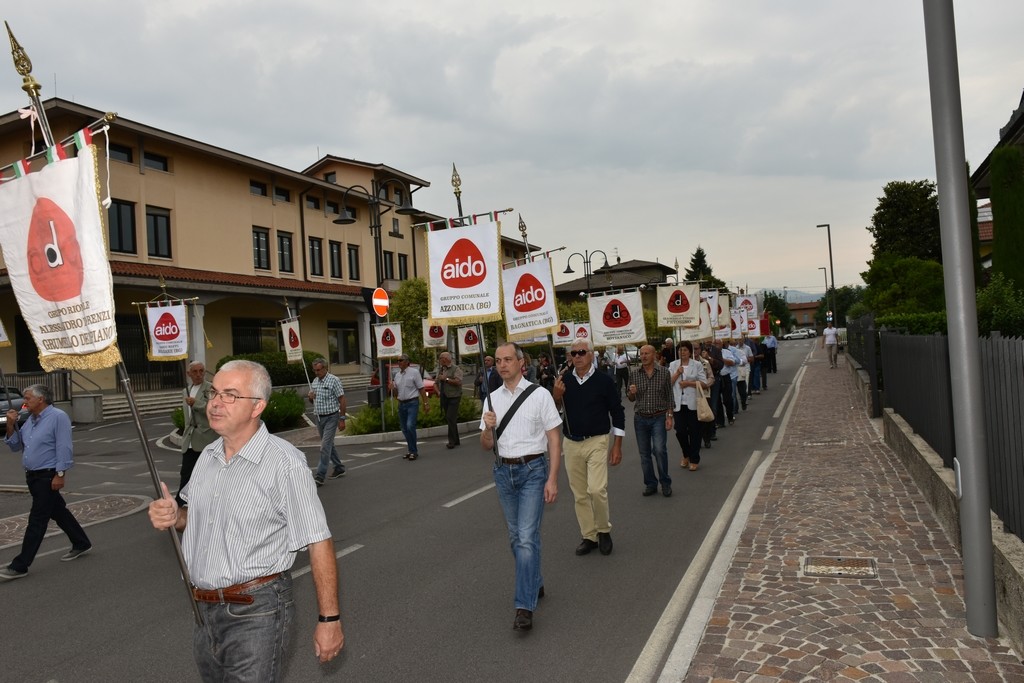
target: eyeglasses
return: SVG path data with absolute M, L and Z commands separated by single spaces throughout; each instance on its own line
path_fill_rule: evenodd
M 204 392 L 204 396 L 207 401 L 211 401 L 219 397 L 224 404 L 232 404 L 239 399 L 265 400 L 259 397 L 243 396 L 228 392 L 221 392 L 214 389 L 209 389 Z
M 573 350 L 569 352 L 572 357 L 578 357 L 585 356 L 590 351 L 586 350 Z

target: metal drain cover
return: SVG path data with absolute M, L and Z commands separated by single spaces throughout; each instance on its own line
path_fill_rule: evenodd
M 823 441 L 818 441 L 804 442 L 803 447 L 842 447 L 846 446 L 846 440 L 825 440 Z
M 830 557 L 804 557 L 803 570 L 804 575 L 814 577 L 877 578 L 878 574 L 875 560 L 866 558 Z

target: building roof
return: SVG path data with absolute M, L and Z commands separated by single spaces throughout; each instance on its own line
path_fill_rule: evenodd
M 987 202 L 978 208 L 978 215 L 977 219 L 978 223 L 979 242 L 984 244 L 993 240 L 993 220 L 991 203 Z
M 649 271 L 661 271 L 663 277 L 653 278 L 660 282 L 664 281 L 666 276 L 676 274 L 675 268 L 658 262 L 652 262 L 634 259 L 627 262 L 609 263 L 607 267 L 602 267 L 592 270 L 590 278 L 590 290 L 618 289 L 636 287 L 646 284 L 652 284 L 652 278 Z M 584 276 L 555 286 L 555 294 L 574 294 L 587 291 L 587 278 Z M 643 271 L 648 271 L 646 275 Z
M 1000 136 L 996 148 L 1007 145 L 1024 146 L 1024 93 L 1022 93 L 1021 101 L 1017 108 L 1013 111 L 1007 124 L 1000 129 Z M 992 152 L 990 152 L 983 162 L 979 164 L 971 177 L 971 183 L 979 199 L 985 199 L 990 197 L 991 187 L 990 171 Z

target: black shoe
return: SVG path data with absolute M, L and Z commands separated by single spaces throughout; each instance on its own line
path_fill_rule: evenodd
M 671 486 L 665 485 L 663 485 L 662 488 L 663 496 L 666 497 L 671 497 L 672 493 L 672 491 Z
M 710 439 L 705 439 L 704 438 L 703 443 L 704 448 L 706 448 L 710 449 L 711 447 Z
M 613 547 L 613 543 L 609 532 L 598 532 L 598 543 L 601 554 L 606 556 L 611 554 Z
M 85 548 L 73 548 L 63 555 L 60 559 L 60 561 L 65 562 L 74 560 L 90 551 L 92 546 L 91 545 Z
M 544 586 L 539 587 L 538 595 L 538 599 L 544 598 L 545 596 L 545 591 Z
M 580 556 L 588 554 L 599 546 L 599 542 L 584 538 L 583 538 L 575 550 L 575 555 Z
M 657 491 L 657 490 L 656 486 L 655 488 L 645 488 L 642 493 L 642 495 L 646 497 L 654 495 Z
M 345 476 L 346 472 L 345 467 L 335 467 L 330 475 L 330 479 L 336 479 Z
M 446 448 L 449 449 L 454 449 L 458 444 L 446 443 Z
M 521 631 L 527 631 L 532 629 L 532 611 L 524 609 L 516 609 L 512 630 Z
M 710 437 L 711 442 L 712 441 L 714 441 L 718 440 L 717 434 Z M 707 446 L 710 447 L 710 444 Z
M 316 475 L 314 478 L 316 485 L 318 488 L 323 486 L 324 484 L 324 477 L 320 475 Z

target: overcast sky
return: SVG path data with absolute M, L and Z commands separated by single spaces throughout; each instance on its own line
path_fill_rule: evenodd
M 679 262 L 681 275 L 697 245 L 702 246 L 716 275 L 734 286 L 823 292 L 828 255 L 826 232 L 815 224 L 831 223 L 836 285 L 859 284 L 870 253 L 869 219 L 887 181 L 935 178 L 922 4 L 919 0 L 770 0 L 612 2 L 607 0 L 521 0 L 503 4 L 460 0 L 295 0 L 49 1 L 6 3 L 3 16 L 30 57 L 45 98 L 56 96 L 299 171 L 326 153 L 388 164 L 433 183 L 415 195 L 416 207 L 442 215 L 456 214 L 450 179 L 453 161 L 461 174 L 466 213 L 513 207 L 528 224 L 528 240 L 546 249 L 567 247 L 553 256 L 557 282 L 570 253 L 598 249 L 612 257 Z M 963 0 L 955 3 L 967 159 L 974 168 L 985 158 L 1020 100 L 1024 82 L 1024 3 L 1019 0 Z M 19 78 L 8 59 L 0 77 L 0 112 L 25 105 Z M 582 274 L 582 258 L 573 257 L 572 268 Z M 519 238 L 514 219 L 505 232 Z

